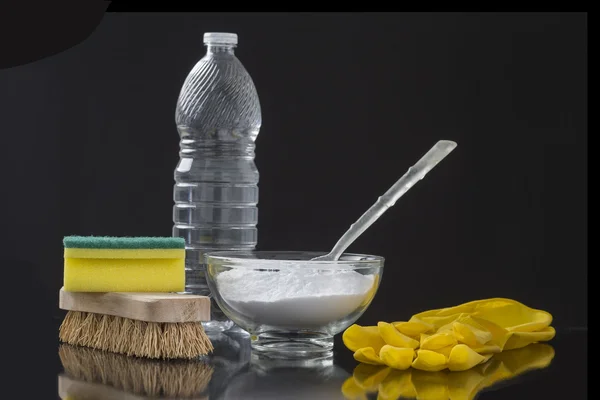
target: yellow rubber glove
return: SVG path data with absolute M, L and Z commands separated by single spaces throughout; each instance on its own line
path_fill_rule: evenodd
M 376 353 L 386 344 L 380 336 L 378 327 L 364 327 L 354 324 L 346 329 L 343 334 L 343 341 L 347 348 L 355 352 L 361 348 L 370 347 L 374 349 Z
M 554 357 L 554 348 L 546 344 L 532 344 L 526 347 L 497 354 L 490 360 L 466 370 L 459 372 L 448 371 L 430 372 L 421 371 L 417 369 L 410 369 L 403 371 L 393 369 L 389 367 L 360 364 L 354 369 L 353 376 L 345 381 L 342 387 L 342 392 L 346 399 L 367 399 L 369 393 L 378 393 L 377 399 L 386 400 L 396 400 L 400 398 L 472 400 L 484 389 L 488 388 L 500 382 L 512 379 L 530 370 L 547 368 Z M 463 349 L 470 349 L 465 345 L 456 345 L 454 352 L 462 353 Z
M 555 330 L 550 325 L 553 316 L 547 312 L 530 308 L 517 301 L 503 298 L 493 298 L 469 302 L 457 306 L 427 311 L 413 315 L 410 320 L 390 323 L 380 322 L 375 326 L 366 326 L 352 325 L 343 334 L 343 343 L 353 352 L 356 360 L 365 364 L 386 366 L 402 371 L 411 367 L 419 370 L 433 372 L 448 369 L 452 371 L 464 371 L 486 362 L 494 355 L 506 350 L 519 349 L 536 342 L 549 341 L 555 336 Z
M 435 325 L 440 323 L 444 324 L 453 321 L 462 314 L 466 314 L 486 320 L 508 331 L 529 332 L 538 331 L 550 325 L 552 321 L 552 315 L 545 311 L 533 309 L 517 301 L 504 298 L 493 298 L 469 302 L 458 306 L 427 311 L 416 314 L 412 317 L 427 323 L 429 323 L 439 328 L 441 325 Z
M 404 370 L 410 368 L 413 362 L 415 354 L 415 350 L 412 348 L 405 348 L 395 347 L 390 345 L 386 345 L 381 348 L 379 356 L 382 363 L 392 368 L 399 370 Z

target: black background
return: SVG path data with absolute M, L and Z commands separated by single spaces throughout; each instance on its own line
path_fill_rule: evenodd
M 3 260 L 9 278 L 5 294 L 27 298 L 11 315 L 36 327 L 46 319 L 60 319 L 56 296 L 62 283 L 62 237 L 66 235 L 171 235 L 173 172 L 178 160 L 178 137 L 174 121 L 175 103 L 184 78 L 205 52 L 201 36 L 208 31 L 236 32 L 240 37 L 236 53 L 253 78 L 261 100 L 263 125 L 256 143 L 256 163 L 260 171 L 259 250 L 329 250 L 345 230 L 421 156 L 439 139 L 455 140 L 459 146 L 350 247 L 348 251 L 381 255 L 386 258 L 385 275 L 376 298 L 358 323 L 408 319 L 415 312 L 487 297 L 509 297 L 553 313 L 556 328 L 587 327 L 587 17 L 584 13 L 266 13 L 130 14 L 108 13 L 91 36 L 76 47 L 40 61 L 0 71 L 0 109 L 2 113 L 2 218 L 7 240 Z

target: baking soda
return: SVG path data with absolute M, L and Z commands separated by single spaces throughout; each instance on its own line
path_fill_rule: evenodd
M 367 297 L 374 284 L 374 276 L 346 270 L 340 271 L 325 271 L 305 270 L 301 267 L 295 267 L 271 271 L 261 271 L 237 268 L 220 273 L 216 279 L 220 294 L 225 302 L 233 309 L 247 318 L 259 324 L 297 328 L 305 328 L 323 326 L 346 317 L 357 309 Z

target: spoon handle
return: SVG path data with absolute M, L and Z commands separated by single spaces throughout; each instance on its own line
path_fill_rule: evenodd
M 386 192 L 381 196 L 377 200 L 345 233 L 336 244 L 333 249 L 328 255 L 321 257 L 321 259 L 336 261 L 350 245 L 388 209 L 393 206 L 398 199 L 420 180 L 424 178 L 427 173 L 452 151 L 457 145 L 454 141 L 440 140 L 415 164 Z

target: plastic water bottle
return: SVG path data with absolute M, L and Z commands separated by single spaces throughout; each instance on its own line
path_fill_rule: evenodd
M 218 250 L 253 250 L 257 244 L 258 194 L 259 174 L 254 161 L 255 142 L 262 123 L 260 103 L 254 83 L 245 68 L 236 56 L 234 50 L 237 45 L 237 35 L 232 33 L 204 33 L 206 53 L 195 65 L 185 80 L 177 102 L 176 113 L 176 123 L 180 138 L 180 159 L 175 172 L 173 226 L 173 236 L 183 237 L 186 242 L 186 292 L 210 296 L 205 275 L 204 252 Z M 212 305 L 212 321 L 204 324 L 207 330 L 227 330 L 234 324 L 221 312 L 213 300 Z

